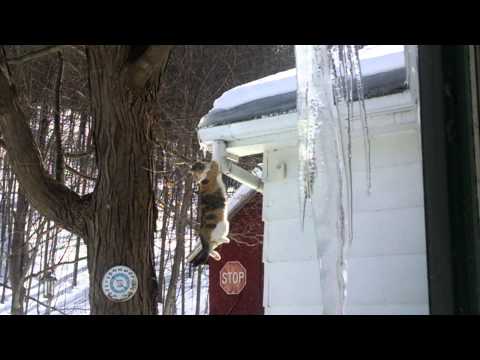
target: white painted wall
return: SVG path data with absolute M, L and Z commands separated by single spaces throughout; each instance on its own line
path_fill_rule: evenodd
M 419 122 L 416 110 L 409 109 L 374 114 L 369 119 L 372 130 L 372 196 L 367 196 L 365 189 L 365 164 L 361 139 L 357 137 L 353 142 L 354 233 L 354 237 L 349 264 L 349 277 L 347 307 L 347 314 L 428 314 L 428 293 L 421 153 Z M 264 161 L 266 165 L 263 215 L 265 223 L 264 256 L 265 270 L 264 293 L 264 303 L 266 314 L 322 314 L 322 301 L 319 270 L 312 222 L 307 220 L 305 232 L 301 231 L 299 217 L 297 171 L 297 148 L 289 143 L 267 146 L 264 155 Z M 285 162 L 287 168 L 286 179 L 277 165 Z M 320 231 L 326 238 L 331 235 Z

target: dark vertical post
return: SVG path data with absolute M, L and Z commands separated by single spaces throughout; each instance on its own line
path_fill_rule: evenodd
M 445 114 L 443 106 L 443 93 L 444 89 L 442 59 L 442 46 L 419 46 L 418 53 L 420 110 L 422 139 L 423 173 L 427 249 L 430 311 L 431 314 L 454 314 L 453 271 L 451 252 L 451 241 L 450 216 L 449 212 L 446 153 Z

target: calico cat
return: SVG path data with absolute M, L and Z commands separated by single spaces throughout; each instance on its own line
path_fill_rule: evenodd
M 221 258 L 219 253 L 214 249 L 224 243 L 229 243 L 230 241 L 227 237 L 229 230 L 229 225 L 226 212 L 226 191 L 223 183 L 219 165 L 215 160 L 209 163 L 197 162 L 192 167 L 191 171 L 195 181 L 199 184 L 200 202 L 200 222 L 199 235 L 202 247 L 199 253 L 193 259 L 189 259 L 190 263 L 195 267 L 206 263 L 210 255 L 217 261 Z

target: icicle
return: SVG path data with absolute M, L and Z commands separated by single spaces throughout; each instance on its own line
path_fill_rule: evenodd
M 348 165 L 347 169 L 346 184 L 348 216 L 347 221 L 347 239 L 342 248 L 343 249 L 342 256 L 345 260 L 343 261 L 346 262 L 347 252 L 351 245 L 353 240 L 353 189 L 352 166 L 352 125 L 354 109 L 353 106 L 353 78 L 354 70 L 352 64 L 351 52 L 345 53 L 345 48 L 349 49 L 349 46 L 341 46 L 344 50 L 344 63 L 347 63 L 347 59 L 350 66 L 349 69 L 349 80 L 348 97 L 346 101 L 348 109 L 347 116 L 347 137 L 348 141 L 347 152 Z M 346 273 L 346 264 L 341 271 Z M 340 108 L 338 104 L 336 108 Z
M 347 255 L 353 241 L 353 206 L 352 151 L 352 124 L 354 113 L 354 100 L 353 96 L 354 86 L 356 84 L 357 100 L 360 110 L 359 114 L 362 130 L 366 168 L 366 181 L 367 193 L 371 194 L 371 153 L 370 138 L 363 90 L 361 69 L 358 46 L 350 45 L 340 45 L 331 49 L 331 55 L 333 60 L 334 72 L 333 70 L 336 87 L 335 96 L 335 101 L 337 108 L 337 113 L 340 120 L 340 107 L 345 105 L 347 114 L 347 147 L 345 151 L 347 160 L 346 172 L 345 177 L 347 202 L 346 206 L 347 210 L 345 222 L 346 242 L 342 244 L 342 253 L 339 261 L 342 270 L 338 272 L 343 274 L 343 284 L 346 285 L 347 281 Z
M 299 146 L 299 164 L 300 204 L 302 211 L 301 215 L 302 221 L 302 226 L 304 226 L 307 202 L 311 201 L 316 173 L 316 166 L 314 146 L 315 146 L 316 131 L 318 128 L 318 119 L 311 114 L 312 110 L 315 105 L 310 103 L 310 94 L 309 94 L 311 79 L 313 72 L 313 52 L 311 46 L 296 46 L 297 69 L 303 69 L 299 75 L 297 71 L 297 112 L 299 115 L 298 124 Z
M 366 160 L 367 188 L 367 192 L 370 196 L 372 187 L 371 174 L 371 143 L 369 131 L 368 122 L 365 104 L 364 93 L 362 78 L 362 71 L 360 63 L 359 51 L 358 46 L 354 46 L 355 56 L 353 57 L 355 65 L 355 69 L 354 73 L 356 77 L 357 93 L 358 102 L 360 110 L 360 118 L 362 127 L 363 135 L 364 148 Z
M 343 274 L 344 264 L 343 249 L 346 242 L 345 221 L 345 203 L 344 194 L 345 162 L 342 129 L 336 115 L 330 67 L 330 55 L 326 46 L 296 46 L 297 64 L 299 131 L 300 191 L 302 210 L 301 218 L 304 222 L 307 209 L 307 203 L 312 211 L 314 228 L 316 236 L 316 244 L 317 254 L 322 261 L 321 279 L 322 287 L 333 280 L 336 285 L 334 301 L 330 295 L 331 289 L 324 289 L 324 306 L 327 312 L 339 314 L 343 313 L 345 295 L 345 286 Z M 327 255 L 322 250 L 325 234 L 319 234 L 319 225 L 325 226 L 330 237 L 328 248 L 336 251 L 329 250 Z
M 336 278 L 336 313 L 342 314 L 345 308 L 347 276 L 347 256 L 353 240 L 353 202 L 352 179 L 352 124 L 354 113 L 354 86 L 356 86 L 357 98 L 359 103 L 367 171 L 367 193 L 371 192 L 371 162 L 369 133 L 364 101 L 360 64 L 357 46 L 339 45 L 331 47 L 329 52 L 324 44 L 316 46 L 296 46 L 298 94 L 297 100 L 299 147 L 299 183 L 302 224 L 304 225 L 307 209 L 312 211 L 318 256 L 324 265 L 321 278 L 323 282 L 332 281 L 332 273 Z M 321 225 L 332 231 L 331 236 L 336 237 L 336 266 L 332 262 L 332 245 L 320 245 L 325 237 L 317 228 Z M 346 106 L 347 119 L 345 127 L 341 115 L 341 106 Z M 325 253 L 325 248 L 331 249 Z

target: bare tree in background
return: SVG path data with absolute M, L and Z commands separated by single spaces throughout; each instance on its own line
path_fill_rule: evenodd
M 198 122 L 211 108 L 215 99 L 234 86 L 293 67 L 294 63 L 293 48 L 275 45 L 268 46 L 244 45 L 214 46 L 197 45 L 193 46 L 177 46 L 172 53 L 171 59 L 160 90 L 162 102 L 155 112 L 157 128 L 156 139 L 160 151 L 170 157 L 176 164 L 189 165 L 198 160 L 206 160 L 200 152 L 196 131 Z M 180 215 L 176 222 L 176 246 L 164 309 L 164 314 L 174 314 L 176 310 L 177 289 L 179 281 L 182 287 L 182 306 L 184 303 L 184 287 L 186 274 L 192 275 L 192 272 L 180 271 L 181 264 L 185 261 L 185 238 L 184 233 L 187 229 L 183 211 L 188 206 L 182 201 Z M 242 165 L 251 171 L 262 160 L 261 156 L 242 159 Z M 199 267 L 197 275 L 197 311 L 199 311 L 202 272 Z M 227 186 L 237 188 L 239 184 L 224 177 Z M 189 182 L 184 184 L 186 190 L 193 185 Z M 190 220 L 189 227 L 194 225 Z

